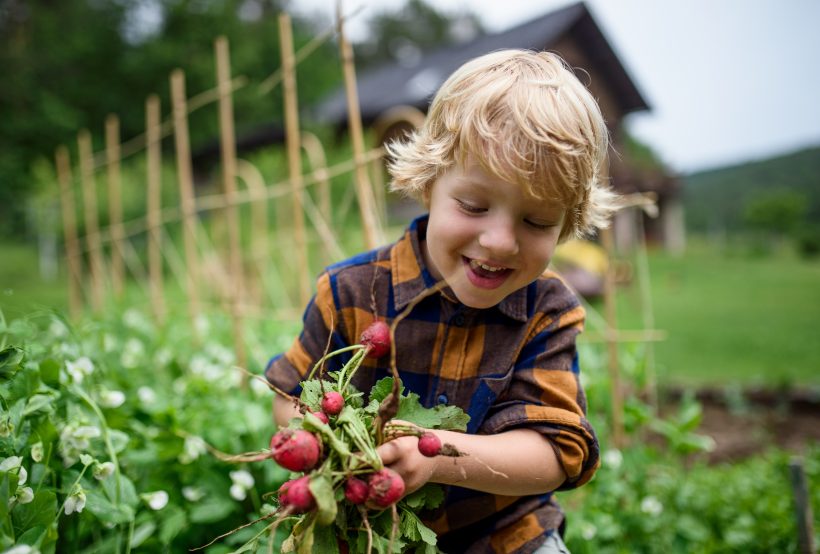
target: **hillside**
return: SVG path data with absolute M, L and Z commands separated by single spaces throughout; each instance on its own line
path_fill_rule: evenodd
M 684 198 L 688 231 L 714 231 L 719 230 L 736 231 L 742 228 L 742 215 L 746 203 L 764 193 L 776 190 L 789 190 L 803 195 L 808 203 L 808 219 L 813 222 L 820 222 L 820 146 L 781 156 L 718 169 L 695 173 L 684 177 Z

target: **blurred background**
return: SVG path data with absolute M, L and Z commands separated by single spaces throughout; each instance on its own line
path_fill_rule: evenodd
M 418 125 L 437 86 L 466 59 L 503 47 L 543 49 L 561 53 L 600 102 L 612 136 L 611 184 L 634 203 L 617 215 L 610 236 L 563 244 L 553 263 L 582 294 L 589 316 L 584 340 L 591 400 L 597 398 L 603 442 L 613 453 L 596 489 L 566 498 L 578 521 L 570 530 L 572 552 L 617 552 L 617 543 L 631 537 L 638 551 L 797 551 L 799 530 L 786 468 L 792 455 L 807 455 L 811 497 L 817 512 L 820 423 L 820 343 L 815 326 L 820 318 L 820 60 L 820 4 L 812 0 L 649 1 L 401 0 L 370 2 L 348 0 L 342 6 L 346 38 L 352 43 L 364 145 L 372 150 Z M 67 318 L 71 305 L 65 229 L 55 150 L 66 147 L 80 240 L 89 237 L 88 174 L 97 193 L 95 224 L 110 236 L 102 249 L 113 260 L 112 231 L 120 223 L 146 219 L 146 98 L 155 94 L 162 108 L 162 207 L 180 206 L 179 155 L 172 137 L 171 72 L 183 68 L 188 100 L 192 184 L 200 207 L 202 271 L 214 291 L 201 313 L 217 319 L 231 311 L 228 228 L 219 210 L 202 207 L 222 193 L 221 127 L 214 100 L 203 99 L 216 87 L 214 40 L 225 36 L 229 45 L 236 152 L 249 188 L 252 170 L 267 192 L 262 230 L 244 203 L 240 223 L 246 292 L 244 352 L 231 360 L 256 372 L 296 335 L 305 288 L 324 265 L 372 246 L 362 208 L 361 177 L 349 167 L 326 176 L 326 193 L 312 186 L 324 179 L 314 173 L 305 195 L 316 204 L 300 216 L 289 212 L 290 196 L 272 190 L 289 179 L 279 14 L 285 10 L 291 17 L 299 126 L 320 148 L 302 145 L 301 171 L 307 175 L 362 156 L 352 131 L 336 22 L 337 4 L 327 0 L 41 0 L 0 0 L 0 305 L 9 342 L 26 334 L 9 322 L 38 319 L 45 313 Z M 104 303 L 93 307 L 91 284 L 81 284 L 81 307 L 70 319 L 77 325 L 105 325 L 137 310 L 151 320 L 147 288 L 148 226 L 130 233 L 124 291 L 114 292 L 109 280 Z M 164 245 L 165 316 L 150 335 L 160 343 L 190 303 L 185 277 L 184 229 L 168 225 Z M 381 245 L 394 240 L 419 208 L 385 192 L 386 177 L 379 157 L 369 160 L 367 177 L 378 212 L 376 239 Z M 695 501 L 699 491 L 721 485 L 732 491 L 778 489 L 762 513 L 751 492 L 732 511 L 722 506 L 726 497 Z M 122 147 L 120 214 L 111 208 L 111 114 L 116 114 L 116 144 Z M 642 519 L 670 516 L 668 545 L 654 527 Z M 87 172 L 77 134 L 86 130 L 94 154 Z M 624 467 L 633 467 L 633 490 L 614 489 Z M 230 350 L 237 328 L 223 322 L 220 337 Z M 675 463 L 640 449 L 646 444 L 675 455 Z M 684 480 L 682 468 L 704 463 L 703 474 Z M 763 541 L 765 518 L 773 519 L 774 542 Z M 304 216 L 312 226 L 303 240 L 294 231 Z M 749 484 L 749 474 L 766 472 L 773 481 Z M 86 245 L 80 255 L 89 267 L 94 247 Z M 617 498 L 616 504 L 587 505 L 602 497 Z M 152 347 L 146 338 L 142 356 L 149 360 Z

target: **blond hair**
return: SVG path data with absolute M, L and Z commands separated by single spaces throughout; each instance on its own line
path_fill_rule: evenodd
M 432 183 L 455 163 L 465 165 L 468 154 L 472 156 L 484 170 L 508 182 L 519 184 L 536 197 L 555 199 L 567 210 L 559 239 L 589 234 L 593 229 L 607 226 L 610 215 L 616 208 L 616 196 L 607 185 L 607 173 L 609 138 L 604 120 L 596 100 L 557 54 L 522 50 L 502 50 L 476 58 L 464 64 L 447 79 L 434 98 L 423 126 L 404 142 L 394 142 L 387 146 L 391 159 L 388 168 L 392 177 L 391 189 L 426 202 Z

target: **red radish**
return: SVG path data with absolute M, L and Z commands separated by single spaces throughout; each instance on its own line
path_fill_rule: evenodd
M 304 430 L 295 430 L 287 428 L 281 430 L 272 437 L 271 444 L 272 457 L 279 465 L 292 471 L 308 471 L 314 467 L 318 461 L 321 453 L 321 446 L 316 436 Z
M 328 416 L 325 412 L 319 411 L 315 412 L 311 412 L 314 416 L 325 424 L 329 424 L 329 418 Z
M 418 445 L 419 450 L 425 457 L 434 457 L 440 454 L 442 444 L 438 436 L 431 432 L 426 432 L 419 438 Z
M 309 488 L 309 476 L 306 475 L 286 482 L 279 488 L 279 495 L 280 505 L 284 508 L 290 507 L 296 513 L 304 513 L 312 510 L 315 506 L 315 500 Z
M 390 330 L 387 324 L 381 320 L 376 320 L 365 329 L 360 338 L 360 343 L 368 347 L 368 356 L 372 358 L 380 358 L 390 352 Z
M 354 504 L 361 504 L 367 500 L 369 491 L 367 483 L 359 478 L 352 477 L 347 480 L 345 487 L 345 496 L 347 500 Z
M 397 502 L 403 496 L 405 489 L 405 485 L 403 480 L 399 474 L 390 468 L 384 468 L 372 474 L 369 480 L 369 484 L 368 501 L 380 508 L 386 508 Z
M 321 403 L 321 408 L 325 414 L 333 416 L 338 415 L 342 410 L 345 404 L 344 398 L 339 392 L 333 391 L 328 391 L 323 396 Z

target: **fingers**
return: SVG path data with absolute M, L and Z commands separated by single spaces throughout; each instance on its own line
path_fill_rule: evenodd
M 400 443 L 400 439 L 396 439 L 385 443 L 379 446 L 376 450 L 382 461 L 387 467 L 399 461 L 402 457 L 403 451 L 402 446 Z

